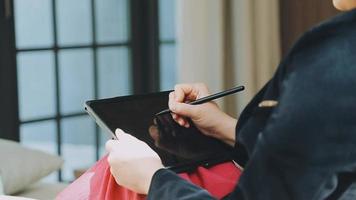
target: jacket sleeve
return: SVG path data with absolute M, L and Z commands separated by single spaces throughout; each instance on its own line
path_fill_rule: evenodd
M 207 191 L 179 177 L 178 175 L 171 171 L 166 169 L 160 169 L 154 174 L 149 191 L 147 199 L 149 200 L 166 199 L 170 199 L 174 200 L 176 199 L 185 200 L 198 199 L 207 200 L 211 200 L 216 199 L 210 195 Z
M 335 48 L 328 48 L 323 50 L 323 54 L 320 55 L 320 49 L 309 48 L 304 50 L 302 54 L 296 54 L 291 63 L 291 70 L 282 82 L 278 105 L 272 113 L 266 124 L 265 128 L 259 134 L 248 163 L 239 181 L 238 188 L 232 195 L 241 195 L 243 199 L 261 199 L 265 200 L 280 199 L 311 199 L 315 200 L 324 199 L 334 191 L 337 184 L 337 177 L 338 173 L 354 171 L 356 167 L 356 124 L 356 66 L 356 59 L 349 55 L 355 55 L 355 48 L 349 48 L 350 43 L 356 43 L 356 35 L 350 40 L 339 39 L 334 45 Z

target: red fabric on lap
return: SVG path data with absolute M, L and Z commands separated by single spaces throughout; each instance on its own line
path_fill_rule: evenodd
M 220 164 L 216 165 L 207 169 L 203 167 L 199 167 L 194 173 L 188 173 L 190 174 L 184 173 L 180 174 L 181 177 L 205 189 L 210 192 L 210 194 L 220 199 L 228 194 L 233 191 L 241 174 L 241 170 L 235 166 L 232 162 L 227 162 Z
M 96 164 L 59 194 L 56 199 L 63 200 L 88 200 L 86 199 L 95 200 L 142 200 L 146 199 L 145 195 L 138 194 L 117 184 L 110 172 L 110 168 L 107 161 L 107 156 L 98 161 Z M 233 190 L 242 172 L 231 162 L 227 162 L 209 168 L 199 167 L 194 173 L 184 173 L 180 174 L 181 177 L 207 190 L 214 196 L 219 199 L 225 196 Z

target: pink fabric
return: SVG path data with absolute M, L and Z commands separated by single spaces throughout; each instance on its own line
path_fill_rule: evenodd
M 61 200 L 103 200 L 145 200 L 147 196 L 138 194 L 117 184 L 110 172 L 110 168 L 107 161 L 107 157 L 106 156 L 100 160 L 91 168 L 79 178 L 71 184 L 63 191 L 58 195 L 56 199 Z M 227 162 L 212 167 L 208 169 L 200 166 L 194 173 L 184 173 L 180 174 L 181 177 L 207 190 L 214 196 L 219 199 L 225 196 L 233 190 L 242 172 L 231 162 Z

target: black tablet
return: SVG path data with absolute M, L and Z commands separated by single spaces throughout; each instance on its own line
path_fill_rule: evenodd
M 171 114 L 167 113 L 162 115 L 155 115 L 168 107 L 168 95 L 170 91 L 165 92 L 153 93 L 149 94 L 125 96 L 106 99 L 87 101 L 85 104 L 85 109 L 91 117 L 95 120 L 97 124 L 108 132 L 111 138 L 116 138 L 115 134 L 115 130 L 119 128 L 139 139 L 147 143 L 150 147 L 156 151 L 161 158 L 164 165 L 169 168 L 177 172 L 182 172 L 192 170 L 199 165 L 203 165 L 208 166 L 223 162 L 232 159 L 232 155 L 230 155 L 232 151 L 231 147 L 216 139 L 203 135 L 193 124 L 189 129 L 178 125 L 172 118 Z M 156 128 L 158 132 L 158 138 L 153 139 L 149 131 L 150 126 Z

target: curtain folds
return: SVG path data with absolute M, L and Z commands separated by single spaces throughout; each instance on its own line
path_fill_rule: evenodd
M 216 92 L 225 89 L 238 85 L 246 85 L 246 91 L 237 95 L 226 98 L 219 102 L 220 106 L 231 115 L 236 116 L 254 95 L 272 75 L 280 59 L 279 12 L 279 4 L 278 0 L 218 0 L 179 0 L 177 7 L 177 36 L 178 44 L 177 48 L 178 64 L 178 82 L 203 82 L 207 84 L 212 92 Z

